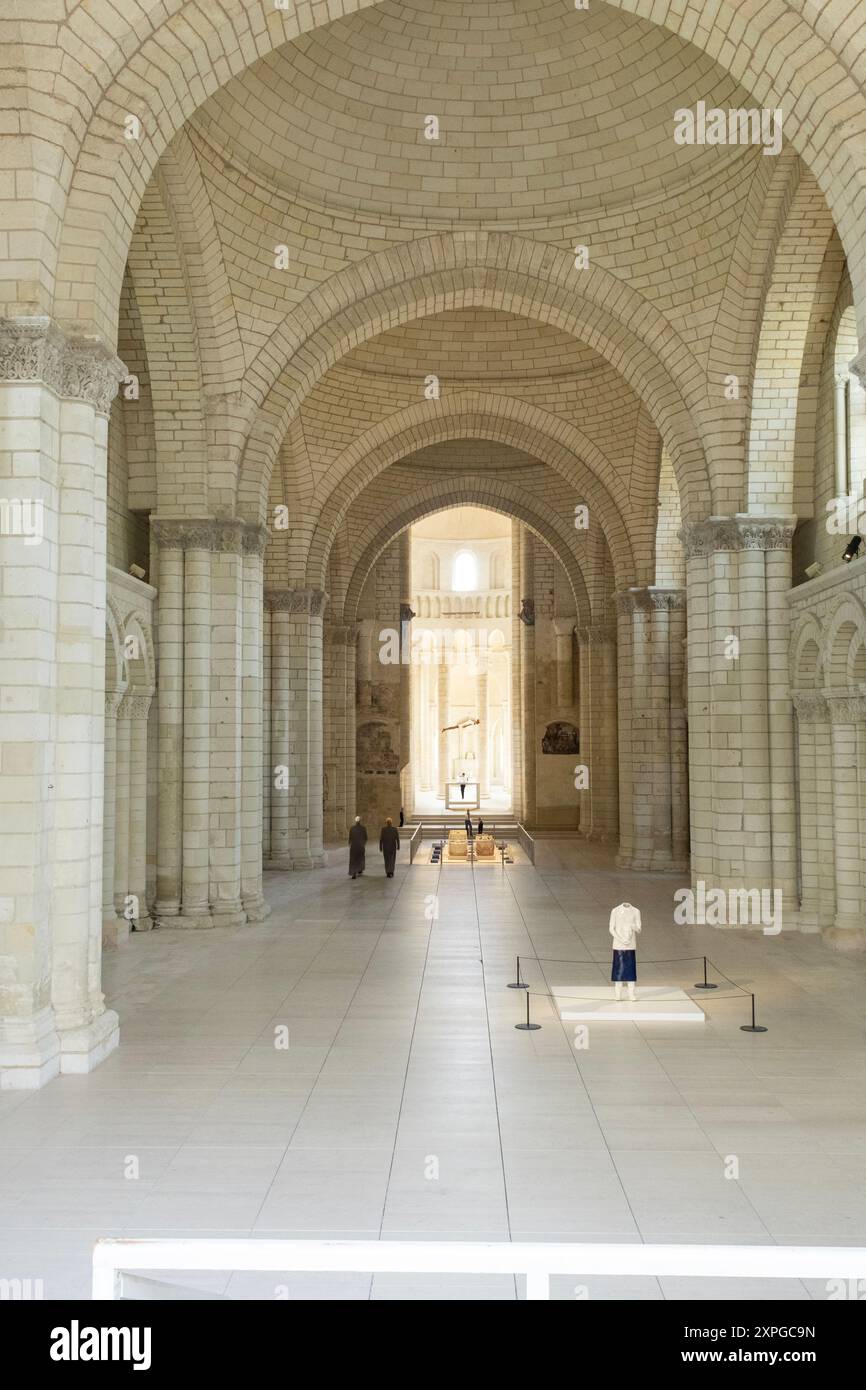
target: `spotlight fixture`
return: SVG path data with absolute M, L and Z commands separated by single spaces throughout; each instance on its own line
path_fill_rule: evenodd
M 131 564 L 128 571 L 130 575 L 138 579 L 143 579 L 146 571 L 140 566 L 136 564 Z
M 854 535 L 850 540 L 844 552 L 843 557 L 844 561 L 849 562 L 856 557 L 862 543 L 862 538 L 858 535 Z
M 808 578 L 811 579 L 815 578 L 823 572 L 823 566 L 817 561 L 812 563 L 805 568 L 805 573 Z

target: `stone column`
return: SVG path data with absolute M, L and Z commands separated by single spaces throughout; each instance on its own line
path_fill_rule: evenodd
M 116 732 L 115 822 L 113 872 L 113 902 L 119 942 L 128 940 L 131 919 L 128 911 L 127 902 L 129 891 L 130 774 L 132 735 L 131 712 L 133 697 L 127 692 L 118 706 Z
M 211 630 L 211 551 L 209 526 L 203 525 L 188 534 L 184 560 L 183 766 L 182 891 L 182 914 L 172 925 L 194 927 L 212 926 L 210 906 L 210 746 L 211 720 L 210 696 Z
M 322 616 L 326 595 L 320 590 L 266 590 L 265 601 L 273 613 L 274 648 L 272 652 L 273 692 L 273 722 L 276 735 L 273 762 L 287 768 L 285 796 L 275 788 L 272 797 L 272 848 L 271 867 L 312 868 L 324 865 L 323 832 L 323 717 Z
M 480 720 L 479 757 L 479 797 L 490 797 L 489 760 L 489 744 L 490 728 L 488 694 L 488 654 L 485 648 L 480 658 L 481 664 L 477 677 L 477 702 Z
M 104 820 L 103 847 L 103 946 L 116 946 L 122 944 L 128 936 L 128 924 L 117 917 L 114 895 L 115 843 L 116 845 L 117 713 L 124 692 L 114 691 L 105 695 Z
M 41 317 L 0 321 L 0 579 L 3 596 L 3 642 L 0 651 L 0 793 L 6 800 L 0 887 L 0 1083 L 5 1088 L 36 1088 L 59 1071 L 89 1071 L 118 1043 L 117 1015 L 105 1009 L 101 986 L 106 574 L 105 545 L 107 416 L 124 366 L 98 343 L 68 339 L 54 322 Z
M 260 789 L 262 834 L 262 853 L 263 865 L 271 861 L 271 790 L 272 786 L 271 757 L 272 742 L 271 709 L 272 613 L 263 606 L 262 621 L 263 659 L 263 718 L 262 722 L 263 736 L 263 751 L 261 763 L 261 785 Z
M 125 699 L 129 706 L 127 721 L 130 733 L 129 745 L 128 848 L 128 893 L 134 900 L 132 922 L 136 931 L 150 931 L 152 924 L 146 901 L 147 809 L 147 766 L 148 718 L 153 692 L 137 692 Z
M 153 911 L 158 924 L 175 925 L 181 911 L 182 832 L 183 818 L 183 705 L 184 618 L 183 603 L 184 559 L 182 530 L 177 523 L 154 524 L 151 531 L 158 546 L 158 644 L 159 674 L 157 739 L 158 743 L 158 790 L 156 899 Z
M 829 692 L 828 699 L 831 719 L 833 791 L 833 841 L 835 876 L 835 913 L 832 926 L 824 932 L 825 941 L 836 949 L 845 952 L 861 952 L 866 949 L 866 930 L 860 859 L 860 792 L 858 780 L 858 729 L 866 719 L 866 697 L 858 693 L 842 696 Z
M 553 619 L 555 639 L 556 669 L 556 703 L 559 708 L 570 710 L 574 702 L 574 632 L 575 622 L 573 618 Z
M 327 660 L 325 741 L 326 765 L 330 770 L 330 784 L 326 807 L 325 835 L 328 840 L 342 844 L 347 838 L 350 820 L 354 820 L 355 788 L 355 670 L 356 625 L 335 623 L 325 627 L 325 651 Z
M 835 386 L 834 409 L 834 453 L 836 497 L 843 500 L 848 495 L 848 412 L 847 408 L 848 394 L 848 372 L 836 374 L 834 380 Z
M 535 824 L 537 815 L 536 748 L 537 737 L 536 720 L 535 606 L 533 538 L 526 528 L 522 528 L 520 540 L 520 648 L 522 736 L 522 786 L 521 790 L 523 823 L 530 828 Z
M 829 718 L 829 708 L 823 695 L 813 691 L 794 692 L 792 697 L 796 713 L 798 760 L 799 844 L 800 848 L 800 930 L 816 930 L 832 922 L 822 919 L 821 870 L 821 845 L 822 821 L 825 815 L 832 826 L 832 805 L 823 805 L 819 774 L 819 725 L 826 725 Z
M 446 783 L 450 776 L 450 769 L 448 765 L 449 735 L 441 731 L 449 724 L 450 668 L 448 662 L 450 654 L 444 643 L 435 650 L 438 660 L 437 692 L 438 698 L 438 775 L 439 797 L 447 799 Z
M 667 870 L 683 868 L 687 865 L 687 818 L 682 815 L 686 753 L 685 714 L 682 701 L 682 647 L 685 624 L 685 591 L 652 587 L 625 590 L 617 595 L 618 627 L 617 669 L 618 673 L 618 709 L 620 866 L 637 870 Z
M 265 920 L 271 909 L 264 897 L 262 876 L 264 851 L 262 788 L 265 758 L 263 693 L 265 652 L 263 626 L 264 612 L 263 577 L 263 558 L 267 535 L 265 527 L 246 525 L 243 532 L 242 623 L 241 748 L 241 843 L 240 876 L 241 904 L 247 921 L 253 923 Z
M 287 869 L 292 867 L 290 852 L 290 805 L 298 790 L 289 784 L 290 750 L 289 746 L 290 654 L 291 626 L 287 607 L 277 607 L 277 595 L 271 596 L 266 590 L 265 603 L 270 612 L 272 638 L 271 659 L 271 744 L 269 765 L 270 785 L 270 857 L 267 867 Z
M 616 840 L 618 832 L 617 671 L 616 630 L 611 624 L 596 623 L 576 630 L 580 652 L 580 728 L 581 752 L 577 763 L 588 768 L 589 786 L 581 795 L 580 832 L 589 839 L 607 842 Z
M 739 515 L 686 524 L 681 534 L 685 547 L 688 573 L 689 743 L 693 881 L 702 880 L 711 888 L 780 889 L 783 913 L 797 901 L 794 806 L 793 715 L 789 690 L 787 593 L 790 587 L 790 549 L 794 519 Z

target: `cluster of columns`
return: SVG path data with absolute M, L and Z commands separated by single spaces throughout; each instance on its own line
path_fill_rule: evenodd
M 692 878 L 713 887 L 780 890 L 783 918 L 797 909 L 794 735 L 788 664 L 790 553 L 795 518 L 739 515 L 686 524 L 681 533 L 686 553 L 688 609 L 688 711 Z
M 687 868 L 689 848 L 687 727 L 684 691 L 686 591 L 652 586 L 622 591 L 616 595 L 617 629 L 619 795 L 619 866 L 636 870 L 670 870 Z
M 795 691 L 793 698 L 796 716 L 799 809 L 800 927 L 821 930 L 827 943 L 842 951 L 862 951 L 866 946 L 866 697 L 860 691 Z
M 126 369 L 113 354 L 96 344 L 69 339 L 52 320 L 42 317 L 0 321 L 0 456 L 3 640 L 0 646 L 0 790 L 6 809 L 0 859 L 0 1081 L 4 1088 L 34 1088 L 57 1073 L 90 1071 L 118 1042 L 118 1015 L 105 1007 L 101 985 L 106 563 L 107 428 L 110 405 Z
M 324 823 L 323 742 L 323 614 L 326 596 L 322 590 L 265 590 L 264 603 L 269 616 L 270 652 L 269 718 L 270 746 L 266 759 L 270 775 L 269 798 L 269 867 L 284 869 L 320 868 L 324 863 L 323 836 Z M 350 639 L 346 636 L 343 679 L 347 683 L 351 675 Z M 352 701 L 354 705 L 354 678 L 352 674 Z M 347 786 L 344 803 L 349 799 Z
M 262 674 L 262 559 L 266 535 L 264 528 L 238 521 L 154 519 L 153 533 L 158 546 L 159 623 L 158 824 L 156 919 L 167 926 L 200 928 L 262 920 L 268 911 L 261 882 Z
M 613 624 L 599 622 L 575 628 L 579 652 L 580 752 L 578 763 L 584 772 L 578 787 L 581 834 L 592 841 L 609 842 L 617 840 L 619 820 L 618 791 L 617 662 L 617 631 Z

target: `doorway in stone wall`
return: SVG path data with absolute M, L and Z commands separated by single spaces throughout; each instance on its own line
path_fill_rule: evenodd
M 513 763 L 512 734 L 512 632 L 514 605 L 512 586 L 512 523 L 508 517 L 483 507 L 461 506 L 437 512 L 411 527 L 412 620 L 410 697 L 411 739 L 410 780 L 412 809 L 416 815 L 436 815 L 464 804 L 458 786 L 464 778 L 467 785 L 466 803 L 486 817 L 512 812 Z

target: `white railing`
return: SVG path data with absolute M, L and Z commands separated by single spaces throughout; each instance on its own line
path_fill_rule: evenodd
M 135 1277 L 135 1271 L 308 1272 L 340 1272 L 430 1274 L 513 1274 L 525 1276 L 527 1300 L 548 1300 L 550 1275 L 641 1276 L 857 1280 L 866 1278 L 866 1248 L 850 1247 L 546 1243 L 270 1239 L 242 1238 L 99 1239 L 94 1247 L 92 1266 L 92 1298 L 99 1301 L 139 1295 L 144 1298 L 191 1297 L 190 1289 L 161 1285 Z
M 518 823 L 518 841 L 532 864 L 534 865 L 535 861 L 535 841 L 526 830 L 522 823 Z

